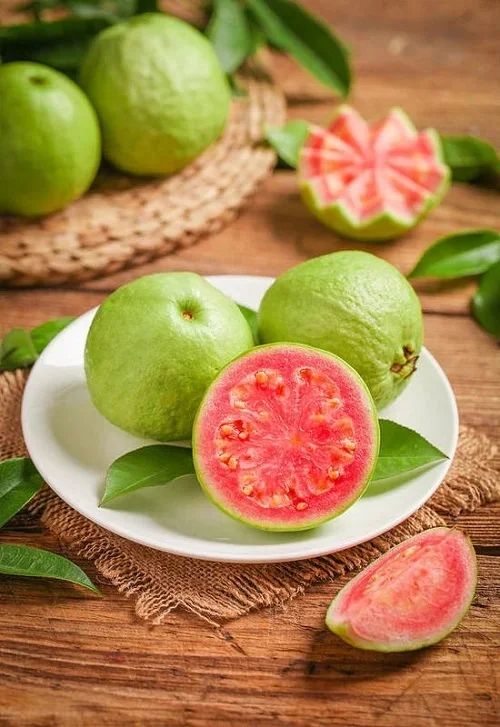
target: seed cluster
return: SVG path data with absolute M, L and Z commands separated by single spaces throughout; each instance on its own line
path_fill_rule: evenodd
M 235 477 L 235 483 L 242 493 L 263 508 L 276 508 L 291 507 L 298 511 L 306 511 L 313 497 L 329 492 L 342 477 L 345 469 L 354 461 L 356 444 L 353 422 L 344 410 L 338 387 L 331 378 L 310 368 L 299 368 L 287 379 L 275 370 L 258 370 L 247 376 L 232 389 L 229 396 L 229 411 L 215 433 L 216 456 L 220 467 Z

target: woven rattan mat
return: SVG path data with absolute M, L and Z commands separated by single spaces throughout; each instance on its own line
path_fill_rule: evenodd
M 285 104 L 283 95 L 261 68 L 255 64 L 247 66 L 239 81 L 248 94 L 233 100 L 231 118 L 223 138 L 179 174 L 156 180 L 131 178 L 106 169 L 100 173 L 91 191 L 62 211 L 36 221 L 0 216 L 0 285 L 14 286 L 50 285 L 82 281 L 112 273 L 127 266 L 140 265 L 147 261 L 193 244 L 203 236 L 218 231 L 234 218 L 247 199 L 274 167 L 275 153 L 263 143 L 263 130 L 268 125 L 280 125 L 285 119 Z M 195 11 L 200 3 L 190 0 L 185 5 Z M 176 13 L 178 3 L 165 3 L 166 7 Z
M 341 575 L 364 566 L 394 545 L 415 534 L 431 527 L 452 523 L 459 514 L 469 512 L 500 497 L 500 484 L 498 474 L 490 465 L 497 449 L 487 437 L 469 428 L 462 428 L 457 455 L 447 478 L 427 504 L 400 526 L 367 543 L 339 553 L 310 560 L 280 564 L 258 565 L 237 565 L 202 561 L 170 555 L 135 544 L 102 529 L 75 512 L 46 487 L 30 508 L 41 516 L 42 522 L 56 535 L 67 550 L 91 560 L 99 572 L 126 595 L 134 599 L 136 612 L 141 618 L 160 624 L 173 609 L 180 607 L 196 614 L 213 624 L 244 615 L 251 610 L 269 606 L 279 606 L 301 593 L 310 585 L 323 581 L 333 581 Z M 25 371 L 0 374 L 0 459 L 26 454 L 19 420 L 21 399 L 26 379 Z

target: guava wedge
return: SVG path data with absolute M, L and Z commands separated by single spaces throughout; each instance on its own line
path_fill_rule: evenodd
M 330 605 L 326 617 L 326 626 L 348 643 L 358 648 L 384 652 L 412 651 L 431 645 L 443 639 L 459 624 L 472 602 L 477 580 L 477 567 L 475 553 L 471 542 L 460 530 L 439 527 L 424 532 L 409 539 L 392 549 L 366 568 L 340 591 Z
M 346 510 L 365 490 L 375 466 L 379 445 L 379 426 L 375 407 L 366 385 L 351 367 L 333 354 L 296 344 L 277 344 L 257 347 L 239 357 L 224 368 L 207 390 L 193 426 L 193 459 L 199 482 L 212 501 L 232 517 L 260 529 L 274 531 L 296 531 L 312 528 Z
M 383 119 L 370 125 L 352 107 L 341 105 L 327 130 L 313 125 L 301 151 L 299 161 L 299 184 L 304 201 L 317 218 L 343 236 L 359 240 L 385 240 L 400 236 L 413 227 L 441 200 L 449 187 L 450 171 L 443 159 L 440 140 L 436 131 L 428 129 L 418 133 L 402 109 L 395 108 Z

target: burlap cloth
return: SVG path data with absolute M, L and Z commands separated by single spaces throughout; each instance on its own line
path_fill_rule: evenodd
M 124 594 L 135 599 L 135 610 L 139 616 L 156 624 L 161 623 L 174 608 L 181 607 L 214 624 L 246 614 L 252 609 L 281 605 L 315 583 L 335 579 L 339 576 L 364 566 L 394 545 L 415 534 L 431 527 L 452 523 L 459 514 L 469 512 L 500 497 L 499 473 L 490 466 L 497 449 L 486 436 L 468 427 L 462 427 L 458 451 L 448 477 L 428 503 L 401 525 L 367 543 L 342 552 L 310 560 L 280 564 L 258 565 L 237 565 L 195 560 L 167 554 L 132 543 L 95 525 L 70 508 L 46 487 L 31 504 L 30 509 L 57 536 L 68 551 L 92 561 L 98 571 Z M 27 374 L 23 371 L 0 374 L 0 459 L 26 454 L 20 426 L 20 403 Z

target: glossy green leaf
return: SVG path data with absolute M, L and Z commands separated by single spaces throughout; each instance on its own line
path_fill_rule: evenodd
M 498 174 L 499 157 L 496 150 L 491 144 L 473 136 L 451 136 L 441 135 L 441 140 L 444 158 L 447 165 L 451 168 L 453 180 L 469 182 L 477 180 L 489 174 Z
M 244 60 L 251 54 L 253 47 L 253 37 L 247 17 L 241 4 L 238 0 L 214 0 L 212 17 L 207 27 L 206 33 L 213 45 L 222 67 L 227 74 L 231 74 L 240 67 Z
M 29 458 L 14 458 L 0 462 L 0 528 L 26 505 L 39 490 L 43 484 L 42 479 Z
M 247 307 L 242 305 L 238 305 L 240 310 L 247 321 L 251 330 L 255 344 L 258 344 L 258 324 L 257 313 L 253 310 Z
M 101 501 L 101 505 L 106 504 L 117 497 L 147 487 L 163 485 L 185 475 L 194 473 L 194 468 L 191 449 L 168 445 L 149 445 L 130 452 L 122 456 L 113 462 L 109 468 L 106 476 L 105 491 Z
M 409 428 L 388 420 L 380 419 L 380 451 L 372 481 L 376 482 L 404 474 L 415 472 L 447 458 L 445 454 L 426 440 L 423 436 Z
M 480 325 L 488 332 L 500 339 L 500 262 L 497 262 L 481 277 L 478 289 L 472 299 L 472 311 L 475 318 Z
M 11 370 L 31 366 L 51 340 L 72 321 L 74 317 L 61 317 L 42 324 L 29 331 L 22 329 L 13 329 L 6 334 L 0 343 L 0 370 Z
M 66 316 L 50 320 L 36 327 L 31 330 L 31 337 L 37 353 L 40 354 L 59 332 L 68 326 L 75 318 L 71 316 Z
M 425 252 L 409 275 L 410 278 L 420 277 L 424 276 L 442 278 L 456 278 L 479 274 L 485 271 L 500 259 L 500 233 L 490 230 L 473 230 L 465 232 L 449 235 L 440 239 L 430 247 Z
M 291 0 L 247 0 L 247 6 L 264 33 L 269 42 L 292 56 L 321 82 L 344 96 L 349 93 L 351 78 L 347 49 L 326 24 L 312 15 L 298 3 Z
M 29 332 L 22 329 L 11 329 L 4 337 L 0 343 L 0 370 L 12 370 L 19 368 L 30 366 L 36 359 L 38 354 L 35 348 Z
M 158 0 L 136 0 L 136 4 L 135 13 L 139 14 L 147 12 L 155 12 L 159 10 L 158 4 Z
M 67 581 L 85 587 L 99 594 L 97 588 L 83 571 L 75 564 L 60 555 L 36 548 L 24 545 L 0 544 L 0 573 L 7 575 L 49 578 Z
M 292 168 L 296 168 L 298 164 L 300 150 L 308 135 L 309 131 L 309 124 L 301 120 L 292 120 L 280 127 L 268 127 L 266 130 L 266 139 L 271 146 L 275 149 L 280 159 Z

